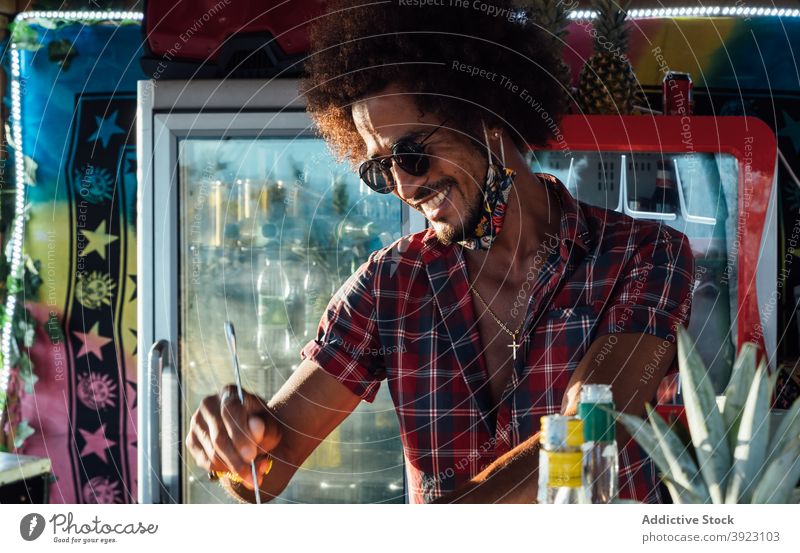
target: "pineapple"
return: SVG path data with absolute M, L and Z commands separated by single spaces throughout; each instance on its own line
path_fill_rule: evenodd
M 680 437 L 680 428 L 671 427 L 648 406 L 649 423 L 637 417 L 617 412 L 617 418 L 654 461 L 675 503 L 800 503 L 800 488 L 794 489 L 800 477 L 800 399 L 796 400 L 780 420 L 772 420 L 770 406 L 777 375 L 768 376 L 763 360 L 756 368 L 757 348 L 753 343 L 744 344 L 734 365 L 731 377 L 723 396 L 717 398 L 707 376 L 706 369 L 686 331 L 681 326 L 678 337 L 678 358 L 687 418 L 693 453 Z
M 551 48 L 561 56 L 566 42 L 567 28 L 569 21 L 567 17 L 567 6 L 564 0 L 520 0 L 520 7 L 524 9 L 528 17 L 542 28 L 552 40 Z M 562 59 L 555 76 L 562 85 L 565 94 L 574 95 L 571 83 L 572 79 L 570 67 Z
M 585 64 L 579 76 L 578 89 L 578 104 L 584 114 L 620 114 L 627 115 L 637 113 L 635 106 L 646 103 L 632 67 L 627 57 L 629 32 L 626 26 L 627 9 L 631 0 L 594 0 L 594 7 L 599 16 L 594 20 L 594 53 Z

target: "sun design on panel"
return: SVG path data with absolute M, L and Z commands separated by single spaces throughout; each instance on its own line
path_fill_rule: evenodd
M 103 202 L 112 200 L 115 192 L 115 182 L 114 178 L 109 171 L 103 168 L 97 168 L 88 164 L 80 169 L 74 171 L 73 177 L 79 188 L 78 193 L 81 199 L 93 204 L 98 204 Z
M 83 487 L 83 498 L 85 503 L 98 504 L 112 504 L 121 502 L 121 492 L 119 488 L 120 481 L 111 481 L 107 476 L 97 476 L 89 480 Z
M 110 306 L 116 284 L 109 274 L 95 271 L 88 275 L 79 274 L 75 290 L 76 297 L 80 304 L 89 309 L 97 309 L 104 305 Z
M 108 375 L 91 372 L 78 375 L 77 395 L 79 399 L 83 404 L 92 409 L 102 409 L 114 406 L 117 397 L 116 392 L 117 386 Z

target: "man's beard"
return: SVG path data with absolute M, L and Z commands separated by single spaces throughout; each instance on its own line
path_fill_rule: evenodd
M 471 200 L 467 197 L 467 203 L 464 210 L 459 219 L 460 224 L 456 226 L 434 222 L 430 223 L 434 229 L 437 238 L 440 243 L 447 246 L 453 243 L 468 240 L 474 237 L 477 227 L 481 220 L 482 194 L 478 193 Z M 454 182 L 454 193 L 457 185 Z M 460 187 L 456 192 L 461 193 Z

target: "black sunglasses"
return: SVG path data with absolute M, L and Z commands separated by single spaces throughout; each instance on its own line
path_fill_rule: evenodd
M 382 156 L 365 161 L 359 168 L 359 176 L 371 189 L 380 194 L 386 194 L 391 192 L 395 186 L 391 172 L 393 160 L 404 172 L 416 177 L 424 175 L 430 168 L 430 158 L 425 152 L 425 142 L 438 130 L 448 122 L 445 120 L 419 142 L 409 139 L 402 139 L 392 145 L 390 155 Z

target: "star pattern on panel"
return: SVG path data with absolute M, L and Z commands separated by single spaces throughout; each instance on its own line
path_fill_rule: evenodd
M 138 351 L 138 334 L 137 329 L 133 328 L 129 328 L 128 331 L 130 332 L 134 339 L 134 347 L 131 353 L 132 356 L 136 356 Z
M 100 140 L 104 148 L 107 148 L 111 137 L 117 134 L 123 134 L 125 131 L 115 123 L 118 115 L 118 111 L 115 111 L 106 118 L 95 116 L 95 120 L 97 125 L 97 130 L 88 138 L 88 142 Z
M 113 340 L 112 339 L 99 335 L 99 321 L 94 324 L 88 333 L 73 331 L 73 335 L 82 341 L 82 346 L 75 358 L 79 358 L 90 353 L 94 354 L 100 361 L 103 361 L 102 348 Z
M 794 120 L 785 112 L 783 112 L 784 126 L 777 134 L 779 136 L 788 137 L 791 141 L 794 148 L 795 152 L 800 152 L 800 120 Z
M 84 257 L 95 251 L 104 261 L 106 258 L 106 247 L 111 243 L 118 240 L 118 236 L 106 233 L 106 222 L 104 219 L 94 231 L 86 230 L 80 230 L 80 233 L 86 238 L 87 242 L 82 252 L 79 253 L 80 256 Z
M 126 380 L 126 388 L 127 392 L 126 394 L 127 404 L 128 408 L 132 410 L 137 408 L 138 404 L 138 387 L 135 381 Z
M 138 287 L 137 279 L 137 275 L 135 274 L 131 274 L 127 276 L 131 281 L 133 285 L 131 297 L 128 300 L 129 302 L 134 301 L 137 297 L 137 285 Z
M 136 159 L 133 155 L 125 160 L 125 167 L 123 173 L 128 174 L 135 175 L 137 170 Z
M 105 435 L 105 422 L 94 432 L 82 429 L 78 429 L 85 442 L 80 454 L 81 458 L 94 453 L 105 463 L 108 464 L 107 449 L 116 445 L 116 442 L 109 440 Z

